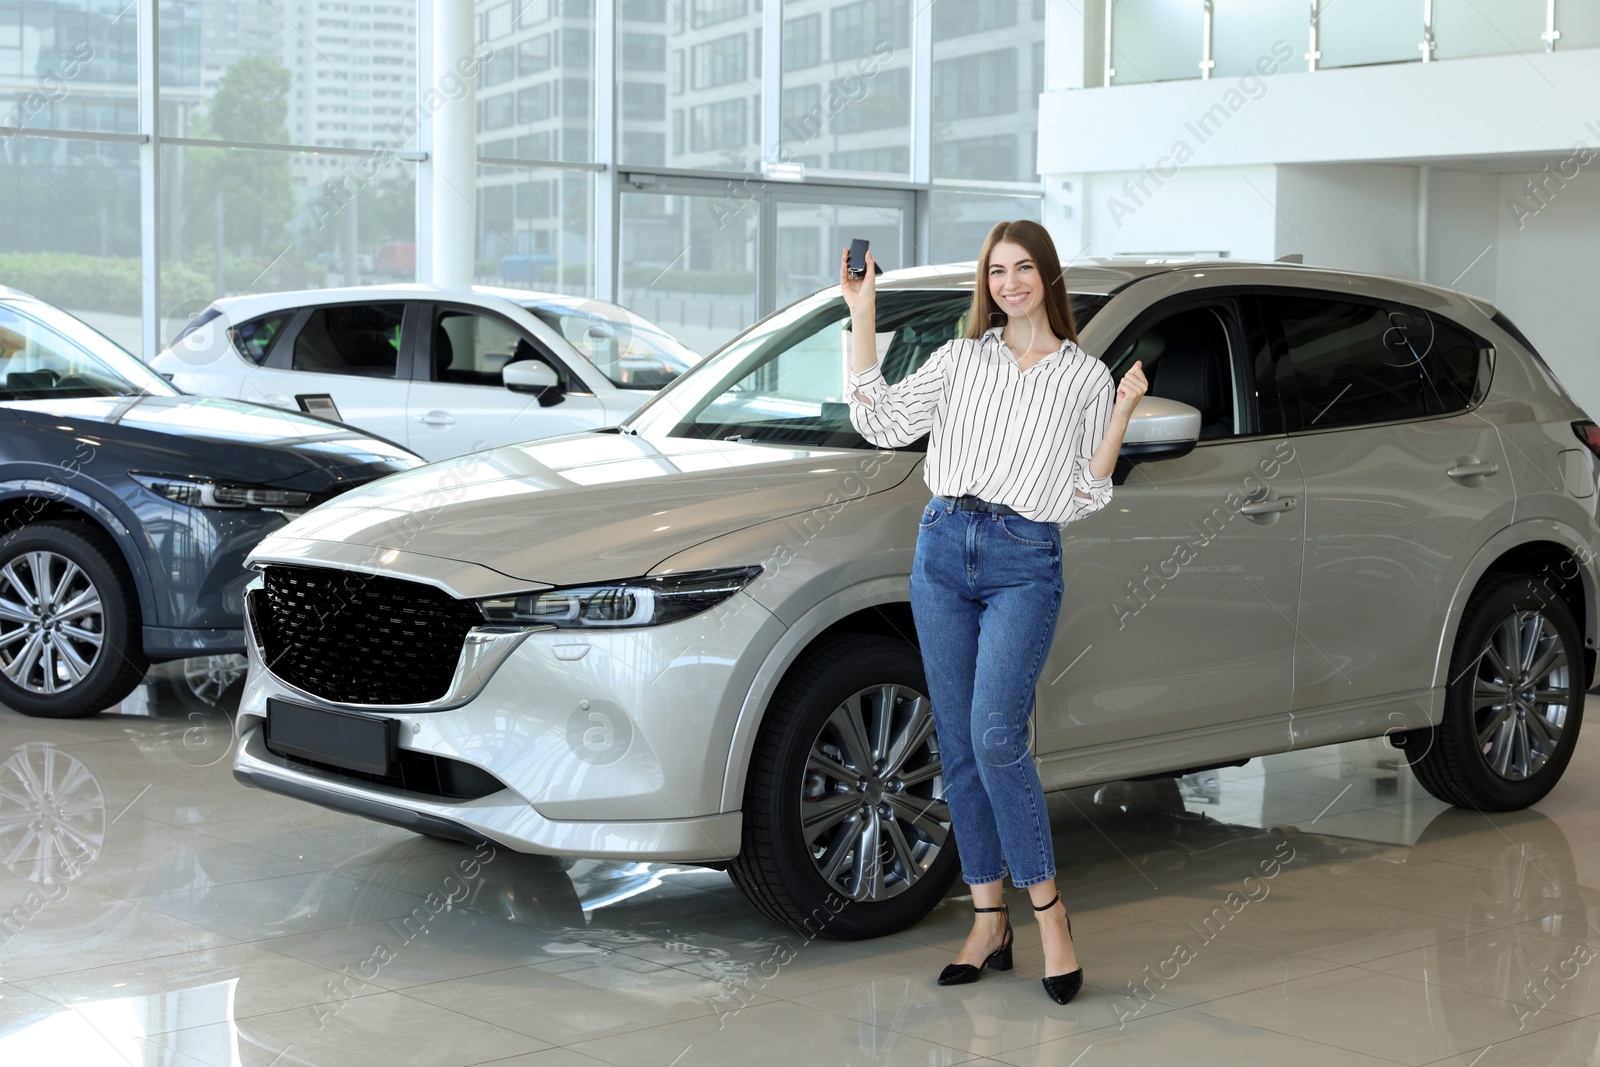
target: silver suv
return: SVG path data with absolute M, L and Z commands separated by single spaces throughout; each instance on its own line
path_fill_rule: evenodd
M 855 433 L 846 414 L 847 313 L 835 288 L 767 317 L 659 394 L 621 427 L 497 449 L 396 475 L 318 508 L 260 544 L 248 607 L 253 641 L 235 773 L 245 783 L 430 834 L 541 853 L 725 865 L 753 904 L 775 920 L 844 939 L 880 935 L 913 924 L 940 899 L 956 870 L 940 764 L 908 602 L 908 577 L 925 490 L 920 447 L 876 452 Z M 1568 765 L 1595 665 L 1598 432 L 1511 323 L 1480 301 L 1428 286 L 1289 265 L 1218 263 L 1167 266 L 1103 262 L 1068 274 L 1084 348 L 1120 371 L 1141 358 L 1152 385 L 1130 428 L 1111 505 L 1064 530 L 1065 604 L 1037 695 L 1033 746 L 1047 789 L 1187 772 L 1298 748 L 1388 735 L 1431 793 L 1454 804 L 1503 811 L 1540 800 Z M 971 267 L 894 271 L 879 280 L 879 342 L 889 379 L 902 378 L 963 329 L 973 279 Z

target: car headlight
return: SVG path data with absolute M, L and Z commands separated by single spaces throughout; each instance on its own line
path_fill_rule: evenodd
M 617 628 L 659 625 L 687 618 L 720 604 L 748 585 L 763 570 L 759 565 L 627 579 L 609 583 L 562 588 L 510 597 L 488 598 L 477 602 L 486 620 L 494 623 L 551 626 L 562 628 Z
M 253 508 L 269 510 L 300 509 L 309 504 L 312 494 L 308 492 L 260 486 L 224 483 L 211 480 L 132 472 L 131 476 L 147 488 L 173 502 L 193 507 L 226 508 Z

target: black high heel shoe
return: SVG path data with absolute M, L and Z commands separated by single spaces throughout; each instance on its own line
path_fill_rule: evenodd
M 1083 970 L 1081 966 L 1075 970 L 1062 975 L 1046 976 L 1041 981 L 1046 992 L 1056 1003 L 1064 1005 L 1071 1001 L 1080 990 L 1083 983 Z M 1060 901 L 1059 892 L 1050 902 L 1043 906 L 1032 908 L 1036 913 L 1047 911 Z M 1070 915 L 1067 915 L 1067 922 L 1070 938 L 1071 934 Z
M 952 964 L 946 966 L 938 977 L 938 984 L 942 986 L 966 984 L 978 981 L 985 967 L 992 967 L 997 971 L 1010 971 L 1013 967 L 1013 932 L 1009 919 L 1008 906 L 1003 904 L 993 908 L 973 908 L 975 913 L 1007 912 L 1007 917 L 1001 946 L 989 954 L 980 965 Z

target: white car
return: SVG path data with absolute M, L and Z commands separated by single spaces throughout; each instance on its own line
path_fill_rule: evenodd
M 332 418 L 400 443 L 432 461 L 501 445 L 615 425 L 700 358 L 660 328 L 614 304 L 577 297 L 498 288 L 449 289 L 412 283 L 227 297 L 212 303 L 151 364 L 185 393 L 255 401 Z

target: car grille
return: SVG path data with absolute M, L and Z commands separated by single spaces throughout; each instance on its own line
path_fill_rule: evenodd
M 250 619 L 266 668 L 287 683 L 324 699 L 342 703 L 390 706 L 419 704 L 439 699 L 448 692 L 468 630 L 484 621 L 475 606 L 433 587 L 409 581 L 357 572 L 287 565 L 265 567 L 263 587 L 251 593 Z

